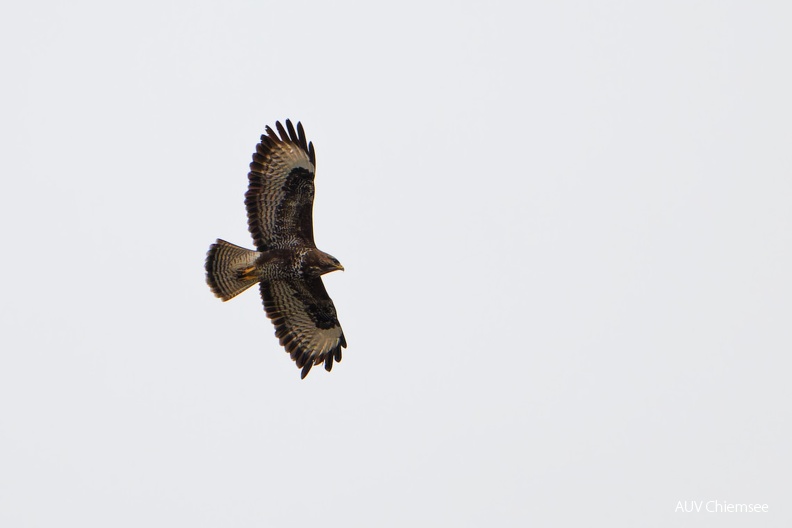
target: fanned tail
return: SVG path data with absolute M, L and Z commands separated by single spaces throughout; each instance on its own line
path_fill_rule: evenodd
M 225 301 L 231 299 L 257 283 L 259 279 L 256 269 L 256 261 L 261 253 L 237 246 L 223 240 L 219 239 L 210 246 L 205 263 L 206 277 L 207 283 L 215 295 Z

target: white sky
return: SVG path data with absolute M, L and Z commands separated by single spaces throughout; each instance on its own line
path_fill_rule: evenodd
M 0 356 L 0 527 L 586 526 L 790 526 L 792 309 L 792 90 L 790 8 L 783 2 L 397 2 L 191 2 L 16 2 L 0 15 L 2 85 L 0 222 L 3 242 L 2 352 Z M 224 305 L 204 285 L 204 252 L 217 236 L 251 248 L 243 203 L 249 159 L 264 127 L 284 118 L 302 121 L 317 151 L 315 230 L 319 247 L 339 258 L 348 271 L 325 277 L 350 345 L 330 375 L 317 367 L 305 381 L 279 345 L 254 290 Z M 674 513 L 679 500 L 769 504 L 768 514 Z

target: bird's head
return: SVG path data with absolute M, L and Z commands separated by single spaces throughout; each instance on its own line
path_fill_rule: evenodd
M 310 276 L 320 276 L 324 274 L 339 270 L 343 271 L 344 268 L 336 258 L 317 249 L 313 249 L 304 256 L 302 264 L 302 272 Z

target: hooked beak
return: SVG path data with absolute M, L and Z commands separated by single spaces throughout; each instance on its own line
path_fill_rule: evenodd
M 336 270 L 344 271 L 344 266 L 339 263 L 337 267 L 336 266 Z

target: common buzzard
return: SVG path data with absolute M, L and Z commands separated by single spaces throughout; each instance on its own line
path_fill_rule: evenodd
M 249 185 L 245 197 L 249 229 L 258 251 L 249 250 L 219 239 L 209 247 L 205 264 L 207 283 L 216 296 L 227 301 L 259 282 L 265 312 L 275 326 L 275 335 L 302 371 L 300 376 L 304 379 L 313 366 L 323 363 L 328 372 L 342 357 L 342 350 L 347 344 L 333 304 L 322 282 L 321 274 L 344 269 L 336 258 L 316 248 L 313 235 L 312 210 L 314 195 L 315 151 L 312 143 L 307 142 L 303 127 L 299 121 L 295 130 L 290 120 L 285 120 L 286 127 L 276 122 L 277 134 L 269 125 L 256 148 L 248 175 Z

